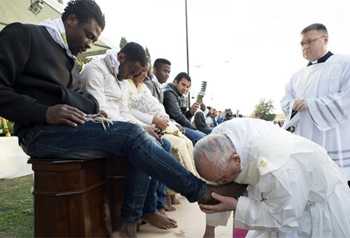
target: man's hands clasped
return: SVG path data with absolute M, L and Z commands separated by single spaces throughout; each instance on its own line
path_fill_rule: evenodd
M 143 125 L 142 127 L 152 136 L 156 138 L 161 144 L 163 144 L 162 137 L 163 134 L 161 130 L 158 129 L 147 125 Z
M 296 111 L 300 112 L 304 110 L 308 109 L 307 101 L 303 99 L 298 99 L 297 101 L 296 99 L 293 105 L 293 108 L 292 109 Z

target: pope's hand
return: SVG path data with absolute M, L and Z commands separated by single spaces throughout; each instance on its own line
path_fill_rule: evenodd
M 293 105 L 293 110 L 295 110 L 299 112 L 303 111 L 304 110 L 308 109 L 307 101 L 303 99 L 299 100 L 296 100 Z
M 213 198 L 219 201 L 220 203 L 215 205 L 211 205 L 199 204 L 200 209 L 205 213 L 209 214 L 226 211 L 230 211 L 235 210 L 238 202 L 238 200 L 234 198 L 230 197 L 222 196 L 213 192 L 212 194 L 211 194 Z

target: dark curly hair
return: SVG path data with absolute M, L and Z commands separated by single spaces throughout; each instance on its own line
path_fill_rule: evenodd
M 139 44 L 134 42 L 129 42 L 118 52 L 118 56 L 121 52 L 122 53 L 125 55 L 125 60 L 128 62 L 139 62 L 143 68 L 144 67 L 145 67 L 148 62 L 147 59 L 144 48 Z
M 86 23 L 90 21 L 92 19 L 96 20 L 96 21 L 103 31 L 105 27 L 105 17 L 100 8 L 94 0 L 71 0 L 73 1 L 69 1 L 67 7 L 64 9 L 64 13 L 62 15 L 62 21 L 65 21 L 68 17 L 69 15 L 74 14 L 77 18 L 78 19 L 80 24 Z

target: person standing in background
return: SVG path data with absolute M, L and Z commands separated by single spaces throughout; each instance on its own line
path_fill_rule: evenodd
M 328 32 L 325 26 L 319 23 L 315 23 L 304 28 L 301 32 L 301 40 L 300 44 L 303 57 L 309 61 L 307 66 L 294 73 L 285 88 L 285 94 L 281 101 L 281 106 L 287 118 L 284 128 L 294 127 L 294 133 L 309 139 L 324 147 L 328 151 L 328 155 L 335 161 L 342 170 L 345 175 L 347 180 L 350 181 L 350 105 L 350 55 L 334 55 L 327 49 L 328 41 Z

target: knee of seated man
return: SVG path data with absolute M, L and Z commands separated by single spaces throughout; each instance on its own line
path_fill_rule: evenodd
M 163 144 L 162 146 L 164 150 L 168 152 L 169 153 L 171 153 L 171 148 L 172 148 L 171 144 L 167 139 L 163 138 L 162 138 Z
M 128 122 L 114 121 L 113 123 L 112 130 L 116 131 L 117 135 L 119 133 L 117 132 L 124 134 L 137 138 L 143 134 L 148 134 L 139 124 L 131 123 L 133 122 Z

